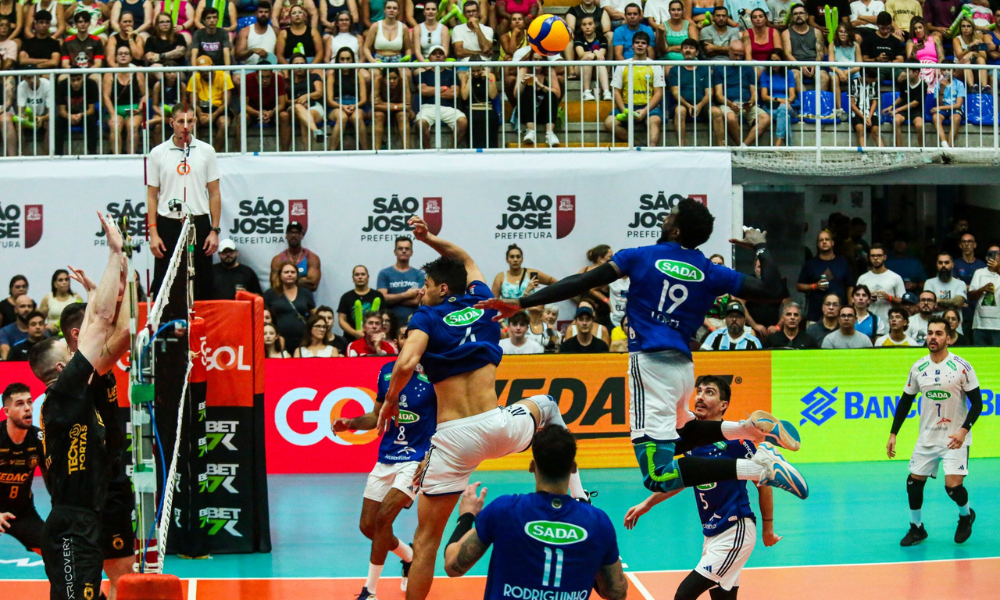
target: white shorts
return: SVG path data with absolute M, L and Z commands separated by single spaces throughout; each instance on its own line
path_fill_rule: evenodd
M 382 502 L 391 489 L 398 489 L 414 500 L 417 494 L 417 487 L 413 485 L 413 479 L 419 466 L 419 461 L 408 461 L 403 463 L 389 464 L 378 462 L 368 476 L 364 493 L 364 498 L 378 502 Z
M 942 447 L 919 446 L 915 447 L 909 463 L 909 470 L 912 474 L 937 478 L 939 466 L 943 461 L 945 475 L 968 475 L 969 446 L 956 449 L 950 449 Z
M 438 425 L 426 457 L 427 464 L 420 482 L 420 492 L 429 495 L 460 493 L 465 490 L 470 475 L 484 460 L 496 458 L 523 451 L 529 447 L 537 427 L 534 418 L 526 406 L 515 404 L 505 408 L 499 408 L 474 416 L 446 422 Z
M 631 397 L 630 406 L 630 424 L 632 441 L 645 437 L 653 441 L 668 442 L 679 438 L 677 430 L 694 418 L 688 407 L 694 389 L 694 369 L 691 360 L 676 352 L 666 351 L 651 353 L 635 353 L 631 355 L 628 377 Z
M 748 518 L 743 518 L 733 527 L 715 536 L 705 538 L 702 557 L 695 570 L 700 574 L 708 579 L 717 583 L 724 590 L 729 590 L 738 585 L 741 571 L 749 558 L 755 546 L 757 530 L 754 522 Z
M 441 122 L 447 125 L 453 130 L 455 129 L 459 119 L 465 117 L 464 113 L 456 108 L 443 106 L 441 108 Z M 433 126 L 436 120 L 436 110 L 434 104 L 423 104 L 417 115 L 418 120 Z

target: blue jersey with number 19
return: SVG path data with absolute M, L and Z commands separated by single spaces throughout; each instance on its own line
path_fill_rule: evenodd
M 746 276 L 724 266 L 714 264 L 699 250 L 686 249 L 673 242 L 662 242 L 655 245 L 619 250 L 612 259 L 622 275 L 629 277 L 628 302 L 625 309 L 629 325 L 629 352 L 653 352 L 665 350 L 675 350 L 689 357 L 691 353 L 688 342 L 694 335 L 717 297 L 729 293 L 738 296 Z
M 585 600 L 590 597 L 596 575 L 602 566 L 613 564 L 619 559 L 615 530 L 608 516 L 600 509 L 573 499 L 567 495 L 554 495 L 544 491 L 530 494 L 501 496 L 489 503 L 476 517 L 475 534 L 487 545 L 493 545 L 484 600 L 507 600 L 511 598 L 565 600 Z
M 503 355 L 499 344 L 501 329 L 499 324 L 492 321 L 497 311 L 476 309 L 474 305 L 481 301 L 494 298 L 490 288 L 479 280 L 469 284 L 464 295 L 450 296 L 437 306 L 421 306 L 413 315 L 408 324 L 409 331 L 420 330 L 430 338 L 421 360 L 425 373 L 433 384 L 453 376 L 476 370 L 489 364 L 499 365 Z

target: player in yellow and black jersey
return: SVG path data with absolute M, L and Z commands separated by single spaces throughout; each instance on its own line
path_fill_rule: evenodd
M 29 551 L 41 553 L 43 521 L 36 511 L 31 488 L 36 468 L 44 463 L 42 431 L 32 424 L 32 399 L 29 387 L 22 383 L 11 383 L 2 392 L 3 409 L 7 420 L 0 425 L 0 535 L 7 534 L 19 541 Z

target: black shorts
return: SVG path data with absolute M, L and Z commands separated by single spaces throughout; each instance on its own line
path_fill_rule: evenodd
M 46 574 L 50 583 L 50 600 L 72 600 L 86 599 L 95 600 L 100 597 L 103 561 L 100 545 L 100 519 L 97 512 L 74 507 L 53 507 L 45 523 L 43 533 L 42 556 L 44 560 Z
M 10 521 L 10 527 L 5 533 L 17 540 L 29 551 L 40 553 L 43 540 L 43 532 L 44 522 L 35 510 L 34 505 L 18 511 L 10 511 L 16 518 Z
M 860 117 L 853 113 L 851 113 L 851 124 L 853 128 L 859 125 L 865 126 L 865 119 Z M 865 128 L 875 127 L 879 125 L 879 121 L 877 115 L 872 121 L 871 126 Z
M 119 481 L 112 481 L 109 485 L 105 506 L 101 514 L 101 531 L 100 544 L 104 560 L 133 556 L 135 552 L 135 534 L 133 526 L 134 495 L 130 479 L 123 479 Z

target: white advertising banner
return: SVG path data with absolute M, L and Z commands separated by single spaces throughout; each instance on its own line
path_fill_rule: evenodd
M 729 153 L 693 152 L 626 152 L 368 155 L 346 156 L 253 156 L 220 158 L 223 238 L 232 238 L 240 252 L 240 261 L 256 270 L 265 286 L 271 259 L 285 247 L 284 230 L 290 220 L 301 221 L 307 230 L 303 244 L 321 258 L 323 275 L 316 301 L 336 307 L 341 294 L 351 288 L 351 268 L 359 263 L 368 266 L 373 288 L 378 270 L 393 264 L 393 239 L 408 234 L 406 219 L 413 214 L 422 215 L 435 232 L 469 250 L 489 282 L 506 267 L 505 253 L 509 243 L 522 247 L 526 266 L 561 278 L 587 266 L 586 250 L 601 243 L 614 249 L 654 243 L 659 235 L 658 221 L 682 198 L 690 197 L 706 203 L 715 217 L 714 234 L 702 251 L 731 256 L 729 239 L 732 228 L 731 165 Z M 30 295 L 38 301 L 48 291 L 51 272 L 69 264 L 97 274 L 106 262 L 104 241 L 95 211 L 135 216 L 134 235 L 144 235 L 145 197 L 142 159 L 127 159 L 0 162 L 0 281 L 5 285 L 14 274 L 23 273 L 30 279 Z M 437 256 L 430 249 L 417 243 L 412 263 L 417 267 Z

